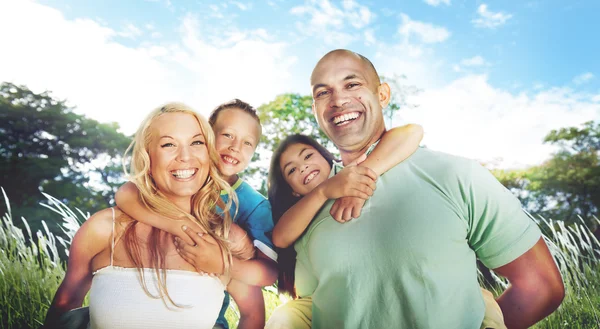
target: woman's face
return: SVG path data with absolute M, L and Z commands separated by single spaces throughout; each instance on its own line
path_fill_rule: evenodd
M 149 152 L 151 164 L 150 172 L 158 189 L 169 199 L 175 203 L 182 202 L 189 204 L 190 197 L 200 190 L 206 181 L 209 170 L 210 160 L 207 147 L 205 143 L 205 137 L 202 133 L 199 122 L 193 115 L 185 113 L 165 113 L 157 118 L 150 126 L 152 137 L 149 147 Z
M 294 192 L 299 195 L 306 195 L 317 186 L 328 178 L 331 168 L 330 164 L 327 161 L 316 149 L 309 145 L 297 143 L 290 146 L 282 153 L 280 160 L 280 166 L 284 179 L 291 187 Z

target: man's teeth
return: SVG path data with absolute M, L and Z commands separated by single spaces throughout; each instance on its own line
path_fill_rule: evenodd
M 353 120 L 357 118 L 358 118 L 359 114 L 360 113 L 354 112 L 350 113 L 344 114 L 343 115 L 335 117 L 333 120 L 333 123 L 337 125 L 338 125 L 347 121 Z
M 194 175 L 196 171 L 196 169 L 188 169 L 184 170 L 176 170 L 171 172 L 172 175 L 177 178 L 184 179 L 188 178 Z
M 304 184 L 308 184 L 318 173 L 318 171 L 315 171 L 313 172 L 306 177 L 304 181 Z
M 234 165 L 239 163 L 239 161 L 231 157 L 225 155 L 221 157 L 223 158 L 223 160 L 227 163 L 231 164 L 235 164 Z

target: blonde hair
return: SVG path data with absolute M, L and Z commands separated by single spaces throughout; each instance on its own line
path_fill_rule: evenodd
M 129 173 L 129 180 L 135 184 L 139 192 L 139 197 L 141 201 L 147 208 L 165 218 L 180 218 L 185 217 L 197 223 L 203 231 L 215 239 L 220 248 L 224 264 L 224 272 L 228 275 L 232 261 L 232 256 L 227 240 L 232 221 L 229 211 L 233 203 L 238 204 L 236 195 L 228 183 L 221 177 L 217 168 L 218 160 L 218 155 L 215 148 L 215 138 L 211 128 L 206 119 L 184 104 L 178 103 L 169 103 L 152 111 L 141 123 L 123 157 L 123 169 L 127 173 L 125 160 L 131 151 L 131 161 Z M 148 151 L 150 144 L 155 137 L 151 128 L 154 121 L 161 116 L 168 113 L 184 113 L 193 116 L 197 121 L 204 136 L 210 160 L 207 180 L 198 192 L 192 196 L 191 205 L 191 214 L 183 210 L 167 199 L 163 193 L 159 190 L 150 174 L 151 159 Z M 166 274 L 165 261 L 166 255 L 159 245 L 162 230 L 152 227 L 148 247 L 151 265 L 158 279 L 159 297 L 170 301 L 173 305 L 177 306 L 168 294 L 166 286 Z M 145 284 L 143 266 L 141 254 L 141 247 L 135 234 L 135 226 L 139 223 L 132 220 L 127 226 L 123 234 L 123 238 L 128 256 L 138 269 L 143 287 L 147 294 L 152 297 L 159 298 L 150 294 Z M 226 191 L 230 197 L 225 204 L 220 196 L 222 190 Z M 220 208 L 219 213 L 216 206 Z

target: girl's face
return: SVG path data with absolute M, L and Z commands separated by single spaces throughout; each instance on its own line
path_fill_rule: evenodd
M 284 178 L 297 196 L 302 196 L 307 194 L 328 178 L 331 168 L 330 164 L 327 161 L 316 149 L 309 145 L 297 143 L 290 146 L 282 153 L 279 164 Z

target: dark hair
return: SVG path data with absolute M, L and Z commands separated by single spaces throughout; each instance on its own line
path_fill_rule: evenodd
M 271 205 L 274 223 L 276 224 L 285 212 L 302 198 L 292 195 L 293 190 L 285 180 L 280 165 L 281 155 L 291 146 L 297 144 L 302 144 L 310 146 L 316 149 L 327 161 L 331 166 L 335 158 L 328 150 L 309 136 L 299 134 L 295 134 L 287 137 L 280 143 L 272 155 L 268 179 L 268 199 Z M 279 276 L 278 287 L 279 293 L 287 293 L 295 298 L 294 282 L 295 278 L 294 275 L 296 258 L 296 254 L 293 244 L 291 247 L 278 249 L 278 254 Z
M 249 114 L 253 118 L 257 121 L 261 134 L 262 132 L 262 128 L 258 114 L 256 109 L 249 104 L 239 99 L 235 98 L 235 99 L 217 106 L 211 113 L 208 121 L 212 128 L 215 124 L 218 118 L 219 113 L 227 109 L 239 109 Z

